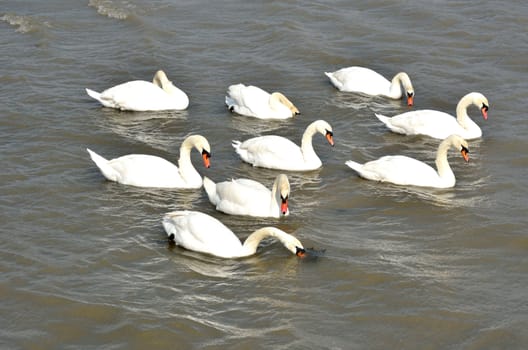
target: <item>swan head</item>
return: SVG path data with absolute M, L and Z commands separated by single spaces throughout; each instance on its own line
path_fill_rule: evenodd
M 162 70 L 158 70 L 155 74 L 153 78 L 153 83 L 161 88 L 168 82 L 170 82 L 167 77 L 164 71 Z
M 285 233 L 284 239 L 281 239 L 282 242 L 287 249 L 295 255 L 299 257 L 301 257 L 305 256 L 306 252 L 306 251 L 301 242 L 295 237 L 289 234 Z
M 317 132 L 318 132 L 325 136 L 326 139 L 331 146 L 334 146 L 333 134 L 333 130 L 330 124 L 323 120 L 317 120 L 310 125 L 314 126 Z
M 482 94 L 478 92 L 472 92 L 462 97 L 456 109 L 465 109 L 472 104 L 478 107 L 480 110 L 484 119 L 487 120 L 488 116 L 489 104 L 488 99 Z
M 461 154 L 463 158 L 466 162 L 469 162 L 469 149 L 468 142 L 464 139 L 461 137 L 457 135 L 450 135 L 446 140 L 450 143 L 452 147 L 456 148 Z
M 277 188 L 280 199 L 281 204 L 280 205 L 280 211 L 282 215 L 286 215 L 288 212 L 288 203 L 290 191 L 290 184 L 288 178 L 285 174 L 282 174 L 278 175 L 275 182 L 275 186 L 277 186 Z
M 211 149 L 209 144 L 206 138 L 200 135 L 192 135 L 187 137 L 182 144 L 181 148 L 184 149 L 184 148 L 189 149 L 193 147 L 198 150 L 201 154 L 205 167 L 208 168 L 210 167 Z
M 410 78 L 407 73 L 403 72 L 399 72 L 394 78 L 395 79 L 399 79 L 405 91 L 408 106 L 413 106 L 415 93 Z

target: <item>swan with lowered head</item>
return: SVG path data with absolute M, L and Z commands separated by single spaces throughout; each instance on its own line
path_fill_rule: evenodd
M 101 93 L 88 89 L 86 89 L 87 94 L 101 103 L 103 106 L 122 110 L 133 111 L 151 111 L 174 110 L 185 110 L 189 104 L 189 99 L 187 95 L 170 81 L 162 70 L 158 70 L 154 76 L 152 83 L 147 81 L 139 80 L 132 81 L 120 84 L 106 90 Z
M 215 183 L 205 176 L 203 180 L 203 185 L 210 202 L 215 205 L 217 210 L 232 215 L 242 215 L 258 217 L 273 217 L 278 218 L 282 215 L 289 215 L 288 202 L 290 191 L 290 186 L 288 178 L 285 174 L 281 174 L 276 177 L 271 191 L 259 182 L 248 179 L 234 179 L 230 181 Z
M 362 177 L 370 180 L 393 183 L 399 185 L 407 185 L 440 188 L 449 188 L 454 186 L 456 181 L 455 176 L 447 160 L 447 152 L 449 148 L 454 148 L 460 151 L 465 161 L 469 161 L 468 142 L 458 135 L 451 135 L 440 143 L 437 153 L 436 162 L 437 170 L 425 163 L 410 157 L 400 155 L 390 156 L 385 156 L 373 161 L 362 164 L 352 161 L 347 161 L 346 165 L 353 169 Z
M 107 160 L 89 149 L 87 150 L 91 157 L 102 173 L 108 180 L 117 182 L 122 184 L 143 187 L 178 188 L 200 188 L 202 185 L 202 178 L 191 163 L 190 152 L 194 146 L 201 154 L 205 165 L 208 169 L 210 165 L 210 147 L 208 142 L 203 136 L 197 135 L 193 135 L 186 138 L 183 142 L 180 148 L 180 157 L 178 161 L 178 166 L 160 157 L 150 155 L 136 154 L 127 155 L 111 160 Z
M 285 119 L 290 118 L 301 113 L 293 103 L 280 92 L 274 92 L 271 94 L 256 86 L 245 86 L 243 83 L 229 86 L 225 100 L 226 105 L 228 106 L 229 110 L 238 114 L 263 119 Z
M 299 240 L 293 236 L 279 229 L 272 227 L 265 227 L 257 230 L 247 237 L 243 244 L 232 231 L 218 220 L 206 214 L 195 211 L 175 211 L 166 214 L 163 218 L 162 224 L 170 240 L 174 242 L 178 245 L 186 249 L 223 258 L 237 258 L 250 256 L 256 253 L 259 243 L 264 239 L 268 237 L 272 237 L 280 241 L 289 251 L 298 256 L 304 256 L 305 250 L 303 246 Z
M 246 162 L 255 166 L 273 169 L 296 171 L 305 171 L 318 169 L 323 164 L 313 149 L 312 140 L 315 133 L 320 133 L 325 136 L 330 145 L 334 146 L 332 127 L 325 120 L 317 120 L 310 124 L 306 129 L 303 135 L 300 147 L 288 139 L 274 135 L 269 135 L 252 138 L 242 142 L 236 140 L 231 143 L 241 158 Z
M 489 107 L 488 99 L 480 93 L 476 92 L 471 92 L 461 98 L 456 108 L 456 119 L 447 113 L 434 110 L 418 110 L 408 112 L 391 117 L 387 117 L 376 113 L 376 117 L 386 125 L 392 132 L 408 135 L 426 135 L 438 139 L 444 139 L 452 134 L 457 134 L 467 140 L 481 137 L 482 132 L 479 126 L 468 116 L 467 111 L 468 107 L 475 104 L 481 111 L 483 117 L 486 121 Z
M 325 72 L 325 74 L 336 88 L 341 91 L 348 92 L 356 92 L 374 96 L 379 95 L 394 99 L 400 99 L 404 95 L 401 88 L 402 84 L 406 94 L 408 106 L 412 106 L 415 93 L 410 79 L 407 73 L 401 72 L 395 75 L 390 81 L 377 72 L 365 67 L 352 66 L 352 67 L 343 68 L 334 72 Z

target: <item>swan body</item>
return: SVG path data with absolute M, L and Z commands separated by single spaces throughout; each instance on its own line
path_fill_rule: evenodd
M 155 75 L 152 83 L 147 81 L 139 80 L 132 81 L 117 85 L 100 93 L 86 88 L 87 94 L 101 103 L 103 106 L 122 110 L 133 111 L 151 111 L 174 110 L 185 110 L 189 104 L 189 99 L 187 95 L 170 81 L 162 70 L 158 70 Z
M 263 119 L 285 119 L 290 118 L 301 113 L 299 111 L 287 97 L 278 91 L 271 94 L 256 86 L 245 86 L 243 83 L 229 86 L 225 100 L 226 104 L 230 110 L 238 114 Z
M 248 179 L 234 179 L 230 181 L 216 183 L 204 176 L 203 185 L 205 190 L 211 203 L 216 206 L 216 210 L 233 215 L 242 215 L 258 217 L 273 217 L 278 218 L 282 215 L 289 215 L 288 204 L 288 200 L 290 192 L 290 184 L 286 175 L 281 174 L 276 177 L 271 191 L 259 182 Z
M 306 129 L 303 135 L 300 147 L 288 139 L 274 135 L 269 135 L 252 138 L 242 142 L 234 140 L 232 145 L 235 149 L 237 154 L 246 162 L 254 166 L 275 169 L 295 171 L 305 171 L 318 169 L 323 164 L 313 149 L 312 140 L 315 133 L 320 133 L 325 136 L 330 145 L 334 145 L 332 128 L 325 120 L 317 120 L 309 125 Z
M 467 140 L 478 138 L 482 136 L 482 132 L 479 126 L 468 116 L 467 112 L 468 106 L 475 105 L 480 108 L 484 119 L 487 119 L 487 113 L 489 108 L 489 104 L 487 98 L 479 92 L 473 92 L 463 96 L 457 105 L 456 112 L 456 119 L 448 113 L 434 110 L 418 110 L 408 112 L 391 117 L 387 117 L 376 113 L 376 117 L 386 125 L 392 132 L 408 135 L 426 135 L 438 139 L 444 139 L 452 134 L 457 134 Z
M 206 167 L 210 167 L 210 147 L 208 141 L 202 136 L 196 134 L 185 139 L 180 148 L 180 157 L 178 162 L 178 166 L 160 157 L 150 155 L 136 154 L 132 154 L 109 160 L 102 157 L 89 149 L 87 150 L 91 158 L 103 174 L 108 180 L 117 182 L 122 184 L 143 187 L 178 188 L 200 188 L 202 185 L 202 178 L 191 163 L 190 152 L 193 147 L 200 151 Z
M 166 214 L 163 218 L 162 224 L 170 240 L 175 242 L 178 245 L 186 249 L 223 258 L 236 258 L 249 256 L 255 254 L 259 244 L 262 240 L 268 237 L 272 237 L 278 240 L 291 252 L 299 256 L 303 256 L 305 252 L 304 247 L 298 239 L 291 235 L 279 229 L 272 227 L 265 227 L 258 230 L 249 235 L 242 245 L 241 242 L 232 231 L 218 220 L 206 214 L 195 211 L 175 211 Z
M 390 81 L 377 72 L 365 67 L 352 66 L 352 67 L 343 68 L 334 72 L 325 72 L 325 74 L 336 88 L 341 91 L 348 92 L 356 92 L 374 96 L 379 95 L 394 99 L 400 99 L 404 94 L 401 88 L 403 86 L 409 107 L 413 105 L 414 91 L 411 81 L 407 73 L 401 72 L 395 75 Z
M 465 161 L 469 161 L 469 153 L 467 141 L 457 135 L 451 135 L 440 143 L 437 153 L 436 162 L 437 170 L 425 163 L 409 157 L 400 155 L 390 156 L 385 156 L 375 160 L 362 164 L 352 161 L 347 161 L 346 165 L 353 169 L 362 177 L 370 180 L 393 183 L 399 185 L 407 185 L 440 188 L 449 188 L 455 185 L 456 180 L 447 160 L 447 152 L 450 147 L 455 148 L 460 151 Z

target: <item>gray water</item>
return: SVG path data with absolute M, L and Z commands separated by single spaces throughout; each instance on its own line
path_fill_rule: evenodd
M 2 166 L 0 191 L 0 346 L 4 349 L 259 349 L 519 349 L 528 347 L 528 232 L 527 206 L 528 124 L 526 120 L 528 49 L 528 8 L 525 1 L 323 1 L 223 1 L 27 0 L 3 2 L 0 11 L 0 159 Z M 291 215 L 283 220 L 234 217 L 215 212 L 203 192 L 136 188 L 106 181 L 88 157 L 87 146 L 109 158 L 131 153 L 155 154 L 176 162 L 181 141 L 189 134 L 204 134 L 212 146 L 212 167 L 204 169 L 196 152 L 192 157 L 200 173 L 217 181 L 243 176 L 271 185 L 277 171 L 253 168 L 239 160 L 229 142 L 266 134 L 282 135 L 298 142 L 306 126 L 315 119 L 325 119 L 333 126 L 336 146 L 332 149 L 319 134 L 313 144 L 323 163 L 321 170 L 305 173 L 288 173 L 292 184 Z M 347 160 L 366 161 L 388 154 L 405 154 L 433 164 L 438 141 L 422 137 L 406 137 L 389 133 L 374 116 L 375 112 L 392 115 L 409 110 L 404 102 L 338 92 L 322 73 L 353 65 L 367 66 L 390 78 L 398 71 L 409 72 L 416 92 L 414 109 L 431 108 L 453 113 L 460 97 L 473 90 L 485 94 L 490 102 L 489 120 L 484 121 L 475 107 L 469 113 L 483 129 L 483 138 L 470 142 L 471 162 L 467 164 L 454 151 L 449 159 L 457 178 L 456 188 L 445 190 L 409 188 L 363 180 L 343 164 Z M 169 246 L 161 224 L 163 213 L 180 209 L 199 210 L 219 218 L 242 239 L 261 226 L 274 225 L 297 236 L 305 246 L 326 250 L 320 258 L 300 260 L 275 242 L 264 241 L 257 255 L 246 259 L 224 260 Z M 164 69 L 171 80 L 191 97 L 189 109 L 181 112 L 129 113 L 102 108 L 85 94 L 84 87 L 100 90 L 133 79 L 150 80 L 157 69 Z M 260 121 L 230 114 L 222 102 L 228 85 L 241 82 L 285 93 L 303 113 L 290 121 Z

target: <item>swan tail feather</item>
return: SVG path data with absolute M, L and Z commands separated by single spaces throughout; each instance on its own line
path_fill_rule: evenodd
M 342 82 L 337 79 L 332 72 L 328 72 L 323 73 L 328 77 L 334 86 L 339 90 L 340 90 L 344 87 L 343 86 Z
M 85 89 L 87 93 L 90 97 L 91 97 L 96 100 L 101 101 L 101 93 L 95 91 L 87 88 Z
M 108 180 L 113 181 L 119 182 L 120 177 L 121 177 L 119 173 L 113 168 L 109 165 L 109 161 L 103 157 L 94 152 L 87 148 L 87 150 L 93 162 L 94 162 L 101 172 Z
M 357 172 L 360 173 L 362 166 L 362 164 L 356 162 L 351 160 L 345 162 L 346 165 Z
M 241 142 L 237 140 L 233 140 L 232 143 L 232 147 L 236 149 L 234 150 L 237 150 L 238 151 L 242 143 L 243 142 Z

